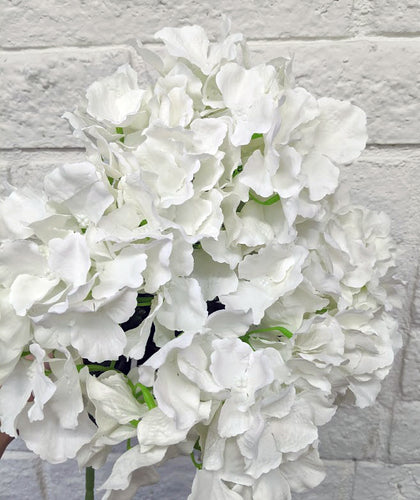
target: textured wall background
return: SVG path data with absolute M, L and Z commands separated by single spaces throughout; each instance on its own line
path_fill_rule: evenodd
M 83 154 L 80 143 L 74 139 L 61 115 L 75 106 L 91 82 L 114 71 L 118 66 L 128 61 L 137 67 L 142 67 L 130 42 L 137 37 L 151 43 L 153 33 L 164 26 L 197 23 L 216 32 L 222 10 L 231 17 L 234 31 L 241 31 L 246 35 L 257 58 L 294 54 L 296 75 L 299 83 L 318 96 L 327 95 L 341 99 L 349 99 L 367 112 L 370 142 L 367 150 L 356 164 L 344 169 L 343 176 L 353 189 L 353 198 L 373 208 L 386 210 L 392 217 L 394 235 L 402 251 L 398 276 L 406 282 L 401 324 L 405 340 L 392 373 L 386 380 L 377 404 L 366 410 L 342 408 L 334 419 L 321 433 L 321 450 L 328 468 L 328 478 L 314 492 L 293 497 L 297 500 L 420 500 L 420 291 L 418 273 L 420 216 L 420 0 L 234 0 L 227 5 L 221 0 L 72 0 L 0 0 L 0 171 L 3 178 L 14 184 L 40 184 L 44 174 L 54 166 L 80 158 Z M 0 463 L 0 500 L 28 499 L 75 500 L 83 498 L 83 479 L 74 463 L 52 466 L 42 463 L 26 450 L 22 442 L 15 441 Z M 164 483 L 149 488 L 135 498 L 146 500 L 181 500 L 187 497 L 194 470 L 189 460 L 179 459 L 166 470 Z

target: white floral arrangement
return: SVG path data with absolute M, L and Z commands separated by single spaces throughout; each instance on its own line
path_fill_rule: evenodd
M 52 464 L 76 458 L 81 468 L 101 468 L 115 444 L 128 443 L 103 486 L 105 499 L 132 499 L 139 487 L 159 480 L 155 467 L 175 456 L 189 453 L 197 469 L 189 500 L 282 500 L 319 484 L 325 476 L 318 452 L 318 428 L 329 421 L 342 401 L 362 408 L 373 404 L 400 344 L 400 335 L 390 311 L 399 304 L 392 275 L 396 252 L 387 215 L 351 205 L 345 190 L 339 186 L 339 166 L 356 160 L 367 141 L 365 112 L 350 103 L 328 98 L 317 99 L 293 82 L 290 60 L 283 58 L 253 66 L 242 34 L 230 34 L 227 21 L 220 39 L 211 43 L 202 27 L 163 28 L 155 36 L 165 47 L 157 54 L 140 45 L 139 52 L 157 75 L 149 86 L 139 87 L 137 73 L 127 64 L 88 88 L 85 102 L 73 113 L 66 113 L 76 136 L 86 143 L 86 161 L 59 166 L 45 177 L 43 193 L 10 188 L 10 194 L 0 201 L 0 411 L 1 431 L 15 437 L 18 433 L 29 449 Z

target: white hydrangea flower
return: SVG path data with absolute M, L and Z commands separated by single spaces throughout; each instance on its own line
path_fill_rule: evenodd
M 76 456 L 80 466 L 102 467 L 114 446 L 127 440 L 127 451 L 121 454 L 104 486 L 104 499 L 131 499 L 139 487 L 159 480 L 155 467 L 179 454 L 191 454 L 198 469 L 189 500 L 207 500 L 209 491 L 220 500 L 290 500 L 292 493 L 315 487 L 325 477 L 318 453 L 318 428 L 330 420 L 342 400 L 363 407 L 373 404 L 402 340 L 391 312 L 399 304 L 392 275 L 396 254 L 387 216 L 351 204 L 348 194 L 340 187 L 339 166 L 354 161 L 366 145 L 366 115 L 356 105 L 326 97 L 318 99 L 294 83 L 290 61 L 281 57 L 266 64 L 252 65 L 242 34 L 230 34 L 228 21 L 219 39 L 212 43 L 202 27 L 164 28 L 154 36 L 164 44 L 159 56 L 141 45 L 140 53 L 159 73 L 151 83 L 140 87 L 137 72 L 128 64 L 88 87 L 85 101 L 72 113 L 65 113 L 77 137 L 86 144 L 86 161 L 59 166 L 46 176 L 42 192 L 13 188 L 0 204 L 0 431 L 21 436 L 34 453 L 54 464 Z

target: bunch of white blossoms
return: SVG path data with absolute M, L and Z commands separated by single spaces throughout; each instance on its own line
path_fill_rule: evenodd
M 366 114 L 353 104 L 328 98 L 317 99 L 293 82 L 289 60 L 278 58 L 266 64 L 251 65 L 243 36 L 227 32 L 213 44 L 200 26 L 189 26 L 178 29 L 164 28 L 155 35 L 165 46 L 158 55 L 140 46 L 141 55 L 158 73 L 152 84 L 140 88 L 135 71 L 127 64 L 89 87 L 84 104 L 67 116 L 77 137 L 84 139 L 88 154 L 85 162 L 60 166 L 46 176 L 42 193 L 34 193 L 26 188 L 13 190 L 0 204 L 0 430 L 21 439 L 40 457 L 54 464 L 76 456 L 80 466 L 102 467 L 114 445 L 127 441 L 127 450 L 118 458 L 104 487 L 106 499 L 132 498 L 139 486 L 158 480 L 155 466 L 179 454 L 190 454 L 197 470 L 189 500 L 226 499 L 282 500 L 320 483 L 325 476 L 318 453 L 318 427 L 331 419 L 338 403 L 345 401 L 363 407 L 373 403 L 401 340 L 390 311 L 398 302 L 390 272 L 395 260 L 395 248 L 389 236 L 389 221 L 386 216 L 349 203 L 346 193 L 339 187 L 339 165 L 354 161 L 366 145 Z

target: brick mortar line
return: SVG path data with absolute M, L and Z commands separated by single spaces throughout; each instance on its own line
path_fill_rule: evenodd
M 40 147 L 16 148 L 12 147 L 10 148 L 0 148 L 0 154 L 3 153 L 46 153 L 79 152 L 84 152 L 87 150 L 83 147 Z
M 368 143 L 367 145 L 367 149 L 408 149 L 419 149 L 420 147 L 420 143 L 388 143 L 390 144 L 382 143 Z
M 405 40 L 410 41 L 415 40 L 420 42 L 420 32 L 411 34 L 403 33 L 399 34 L 395 33 L 387 35 L 378 35 L 368 36 L 361 34 L 345 37 L 315 37 L 261 38 L 245 38 L 251 47 L 255 45 L 263 43 L 268 45 L 285 44 L 292 42 L 300 42 L 304 44 L 323 43 L 329 44 L 334 41 L 340 44 L 344 44 L 354 42 L 400 42 Z M 124 44 L 116 44 L 108 43 L 104 44 L 74 45 L 67 45 L 57 46 L 53 45 L 37 46 L 22 46 L 14 47 L 0 46 L 0 54 L 49 51 L 56 52 L 78 50 L 84 50 L 89 51 L 101 49 L 135 49 L 137 40 L 141 40 L 133 37 L 132 42 L 128 41 Z M 162 47 L 161 43 L 143 39 L 142 44 L 148 47 Z
M 357 465 L 357 460 L 355 459 L 352 460 L 353 464 L 352 485 L 350 496 L 351 500 L 355 500 L 354 498 L 356 483 Z
M 35 467 L 37 482 L 38 480 L 38 485 L 42 496 L 42 500 L 49 500 L 47 475 L 45 470 L 44 467 L 44 461 L 40 459 L 38 459 L 38 460 Z
M 260 43 L 262 43 L 273 46 L 277 44 L 281 45 L 285 45 L 291 42 L 299 42 L 304 45 L 317 44 L 330 44 L 335 41 L 337 45 L 344 45 L 356 42 L 388 42 L 400 43 L 403 41 L 418 41 L 420 44 L 420 34 L 413 37 L 409 36 L 373 36 L 369 36 L 360 34 L 360 35 L 330 39 L 321 37 L 310 39 L 306 39 L 303 37 L 299 38 L 277 39 L 272 39 L 248 40 L 251 47 Z
M 0 47 L 0 56 L 4 56 L 10 54 L 18 54 L 40 52 L 63 53 L 77 51 L 95 52 L 99 50 L 104 52 L 108 50 L 127 50 L 132 51 L 136 49 L 136 42 L 134 39 L 132 44 L 128 43 L 124 44 L 112 44 L 94 45 L 96 44 L 88 45 L 76 45 L 54 46 L 45 46 L 35 47 L 37 46 L 10 48 L 4 47 Z
M 87 150 L 83 147 L 72 146 L 66 147 L 45 147 L 41 146 L 39 147 L 30 147 L 26 148 L 18 147 L 12 147 L 8 148 L 0 147 L 0 153 L 49 153 L 84 152 Z M 420 143 L 413 143 L 389 144 L 383 143 L 385 144 L 368 143 L 365 150 L 367 152 L 384 151 L 388 150 L 406 152 L 407 150 L 418 151 L 420 150 Z
M 420 461 L 414 461 L 398 462 L 370 459 L 335 458 L 325 459 L 327 458 L 320 457 L 324 464 L 328 466 L 329 464 L 338 462 L 343 463 L 364 463 L 395 466 L 411 466 L 413 465 L 420 466 Z M 1 460 L 2 462 L 13 461 L 19 461 L 36 460 L 40 457 L 29 451 L 6 451 Z M 122 455 L 117 454 L 113 454 L 109 456 L 111 460 L 115 460 Z M 47 461 L 39 459 L 41 463 L 48 463 Z M 62 464 L 49 464 L 53 466 Z M 66 461 L 71 462 L 72 458 Z

